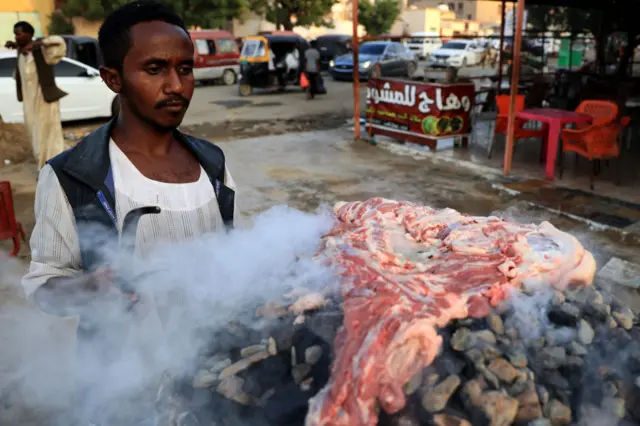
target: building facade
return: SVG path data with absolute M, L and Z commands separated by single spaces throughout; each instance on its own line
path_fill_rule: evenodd
M 47 34 L 47 28 L 49 24 L 51 14 L 54 10 L 54 2 L 51 0 L 0 0 L 0 38 L 3 47 L 6 40 L 13 40 L 13 25 L 19 21 L 27 21 L 34 27 L 36 38 Z
M 464 0 L 408 0 L 407 5 L 409 7 L 414 6 L 418 8 L 438 8 L 443 5 L 447 6 L 450 11 L 454 12 L 457 20 L 477 21 L 480 25 L 499 24 L 501 17 L 501 2 L 476 0 L 478 1 Z

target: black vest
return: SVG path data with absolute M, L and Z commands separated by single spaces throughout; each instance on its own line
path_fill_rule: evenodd
M 109 155 L 109 144 L 113 120 L 82 139 L 76 146 L 60 154 L 49 161 L 72 208 L 78 233 L 84 272 L 91 271 L 100 265 L 102 258 L 96 250 L 96 227 L 106 230 L 106 235 L 117 237 L 115 195 Z M 235 192 L 224 184 L 225 168 L 225 158 L 222 150 L 212 143 L 186 135 L 176 131 L 176 137 L 197 159 L 210 179 L 216 194 L 223 222 L 228 229 L 233 227 L 234 205 Z
M 45 102 L 50 103 L 57 101 L 68 94 L 56 86 L 55 82 L 54 67 L 46 63 L 43 52 L 41 47 L 33 50 L 32 53 L 38 78 L 38 83 L 42 92 Z M 18 57 L 16 61 L 15 74 L 16 81 L 17 97 L 19 102 L 23 102 L 22 86 L 22 82 L 18 63 L 19 57 L 23 53 L 17 52 Z

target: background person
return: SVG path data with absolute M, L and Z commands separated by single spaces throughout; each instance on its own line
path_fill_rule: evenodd
M 310 42 L 310 48 L 305 51 L 305 73 L 309 82 L 309 85 L 307 89 L 307 98 L 312 99 L 319 92 L 318 88 L 319 84 L 320 70 L 320 54 L 317 48 L 317 43 L 315 39 Z
M 60 116 L 59 100 L 67 94 L 56 86 L 53 65 L 57 64 L 66 54 L 66 45 L 63 38 L 58 36 L 51 36 L 34 42 L 34 27 L 27 22 L 21 21 L 14 25 L 15 41 L 8 41 L 4 47 L 17 50 L 17 59 L 15 72 L 17 99 L 23 103 L 24 121 L 31 142 L 34 155 L 39 169 L 43 167 L 47 160 L 63 152 L 65 148 Z

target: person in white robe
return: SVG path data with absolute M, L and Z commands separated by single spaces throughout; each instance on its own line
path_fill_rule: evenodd
M 52 66 L 58 63 L 66 55 L 66 45 L 64 39 L 59 36 L 50 36 L 37 41 L 33 40 L 33 27 L 26 22 L 19 22 L 14 26 L 15 42 L 8 42 L 7 47 L 17 48 L 17 64 L 15 77 L 17 82 L 18 98 L 23 103 L 24 121 L 32 146 L 34 156 L 39 170 L 45 165 L 46 161 L 64 151 L 65 147 L 60 115 L 59 99 L 67 94 L 56 87 L 54 81 L 43 82 L 44 78 L 50 81 L 53 74 Z M 44 63 L 38 61 L 41 57 Z

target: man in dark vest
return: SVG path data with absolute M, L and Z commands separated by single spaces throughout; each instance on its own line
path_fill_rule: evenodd
M 33 41 L 34 29 L 32 25 L 27 22 L 21 21 L 14 25 L 15 41 L 8 41 L 4 47 L 16 49 L 18 54 L 15 73 L 17 99 L 23 103 L 24 122 L 31 140 L 33 152 L 40 170 L 46 161 L 64 151 L 64 140 L 61 126 L 59 100 L 67 94 L 57 87 L 55 82 L 53 65 L 57 64 L 66 54 L 66 45 L 63 38 L 56 36 L 47 37 L 41 40 Z
M 143 335 L 150 347 L 144 348 L 146 372 L 153 372 L 158 360 L 153 358 L 162 344 L 162 323 L 156 304 L 153 283 L 143 283 L 133 291 L 120 285 L 119 274 L 101 249 L 122 238 L 123 224 L 128 212 L 145 207 L 154 214 L 141 217 L 137 231 L 128 236 L 136 243 L 132 258 L 146 258 L 159 244 L 178 243 L 232 227 L 235 207 L 235 187 L 221 149 L 212 143 L 186 135 L 177 130 L 187 110 L 194 91 L 193 61 L 194 47 L 182 20 L 167 6 L 151 0 L 140 0 L 123 5 L 108 16 L 99 31 L 99 42 L 105 65 L 100 70 L 102 78 L 109 88 L 119 95 L 120 111 L 117 117 L 82 140 L 78 145 L 50 160 L 40 172 L 35 201 L 36 224 L 31 238 L 32 258 L 30 269 L 22 281 L 28 297 L 47 313 L 79 317 L 77 367 L 81 395 L 94 397 L 79 404 L 88 409 L 84 417 L 96 417 L 97 403 L 114 404 L 108 391 L 99 387 L 110 385 L 109 377 L 131 378 L 129 373 L 110 372 L 110 366 L 120 364 L 140 348 L 127 346 L 131 335 Z M 111 424 L 132 424 L 129 419 L 112 419 Z M 128 395 L 126 386 L 117 388 L 120 396 Z M 99 420 L 106 420 L 110 415 L 100 411 Z M 116 412 L 131 412 L 118 405 Z M 138 399 L 123 399 L 136 404 Z M 131 301 L 137 302 L 131 311 Z

